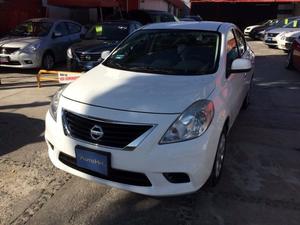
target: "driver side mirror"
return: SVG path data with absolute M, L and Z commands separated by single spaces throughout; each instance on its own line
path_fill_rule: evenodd
M 250 60 L 249 59 L 245 59 L 237 58 L 239 59 L 235 59 L 232 63 L 230 72 L 233 73 L 243 73 L 251 71 L 252 67 L 252 64 Z
M 104 60 L 110 55 L 110 51 L 103 51 L 101 54 L 101 59 Z
M 62 37 L 64 35 L 60 32 L 54 32 L 52 36 L 54 38 Z

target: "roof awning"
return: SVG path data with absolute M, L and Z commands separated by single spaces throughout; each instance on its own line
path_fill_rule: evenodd
M 48 0 L 48 4 L 50 5 L 66 7 L 84 7 L 88 8 L 105 7 L 117 7 L 119 6 L 119 2 L 116 0 L 76 0 Z
M 210 2 L 210 3 L 214 2 L 225 3 L 283 3 L 300 2 L 299 0 L 191 0 L 191 3 L 206 3 Z

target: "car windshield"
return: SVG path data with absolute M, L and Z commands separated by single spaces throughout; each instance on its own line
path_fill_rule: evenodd
M 129 33 L 129 25 L 125 24 L 98 24 L 100 25 L 96 25 L 92 26 L 86 34 L 85 37 L 85 39 L 89 39 L 110 40 L 121 40 L 125 38 Z
M 47 22 L 36 22 L 28 21 L 19 25 L 13 30 L 10 33 L 10 35 L 19 36 L 25 36 L 25 37 L 29 36 L 33 36 L 37 37 L 46 36 L 49 32 L 51 28 L 53 25 L 53 23 Z
M 206 31 L 182 30 L 140 30 L 134 34 L 122 43 L 103 64 L 106 66 L 118 69 L 140 72 L 173 75 L 198 75 L 211 74 L 215 72 L 217 68 L 220 38 L 219 33 Z
M 300 26 L 300 20 L 294 20 L 288 23 L 288 24 L 283 27 L 285 28 L 299 28 Z

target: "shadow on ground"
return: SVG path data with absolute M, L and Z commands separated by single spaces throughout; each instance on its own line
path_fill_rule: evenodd
M 37 142 L 43 141 L 44 121 L 39 119 L 31 118 L 21 114 L 13 113 L 0 112 L 0 156 L 11 152 L 17 150 L 26 145 Z M 23 108 L 28 107 L 39 106 L 47 103 L 44 102 L 42 103 L 34 103 L 26 105 L 22 105 Z M 6 107 L 19 107 L 17 106 L 3 106 Z

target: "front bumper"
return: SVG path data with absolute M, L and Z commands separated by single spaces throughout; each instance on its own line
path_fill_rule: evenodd
M 148 136 L 132 151 L 126 151 L 97 146 L 84 142 L 76 140 L 65 135 L 63 130 L 62 119 L 58 116 L 56 123 L 48 112 L 47 112 L 45 137 L 48 145 L 48 154 L 53 164 L 57 167 L 72 174 L 86 179 L 118 188 L 142 194 L 156 196 L 166 196 L 184 194 L 194 192 L 204 185 L 211 173 L 220 133 L 220 128 L 215 125 L 213 120 L 209 128 L 201 137 L 188 141 L 172 144 L 158 145 L 159 141 L 169 127 L 179 115 L 151 114 L 121 111 L 89 106 L 69 100 L 61 97 L 60 105 L 68 106 L 66 110 L 78 112 L 77 113 L 114 121 L 123 121 L 126 117 L 126 122 L 133 123 L 141 123 L 156 124 L 156 126 Z M 145 174 L 152 186 L 140 186 L 123 183 L 101 178 L 94 176 L 90 173 L 82 172 L 67 165 L 59 159 L 60 153 L 65 154 L 75 159 L 75 147 L 79 145 L 96 151 L 107 152 L 111 153 L 111 168 L 118 170 Z M 170 183 L 162 173 L 186 173 L 189 177 L 191 181 L 184 183 Z M 62 110 L 59 106 L 57 115 L 61 115 Z
M 38 52 L 30 54 L 19 51 L 16 52 L 11 54 L 0 54 L 0 57 L 8 57 L 9 61 L 10 62 L 4 63 L 0 63 L 1 68 L 2 67 L 21 68 L 39 68 L 41 65 L 42 54 L 41 54 Z
M 77 59 L 72 59 L 68 58 L 67 63 L 68 70 L 73 71 L 87 71 L 93 68 L 101 63 L 100 61 L 80 61 Z

